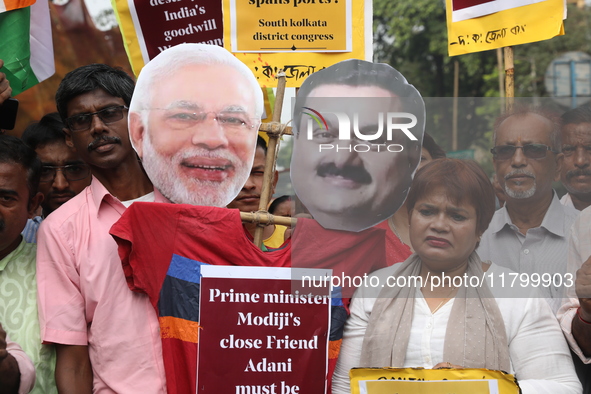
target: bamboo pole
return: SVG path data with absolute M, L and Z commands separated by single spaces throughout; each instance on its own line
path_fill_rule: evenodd
M 267 133 L 268 134 L 280 134 L 283 127 L 283 134 L 289 135 L 293 135 L 292 128 L 291 126 L 285 126 L 278 123 L 264 123 L 259 127 L 259 131 L 262 131 Z
M 505 73 L 505 92 L 507 100 L 506 101 L 506 111 L 511 111 L 513 107 L 515 94 L 514 93 L 514 55 L 513 48 L 509 46 L 510 47 L 504 47 Z
M 459 84 L 459 63 L 456 59 L 454 62 L 454 92 L 453 103 L 452 136 L 452 150 L 457 152 L 458 148 L 458 106 Z
M 264 212 L 240 212 L 240 215 L 242 222 L 254 223 L 261 224 L 259 223 L 272 224 L 277 224 L 287 226 L 289 227 L 293 226 L 297 223 L 297 219 L 289 217 L 277 216 Z
M 264 172 L 262 189 L 260 197 L 259 211 L 266 211 L 272 192 L 272 186 L 275 170 L 279 133 L 268 133 L 269 138 Z M 282 110 L 285 92 L 286 80 L 286 74 L 281 70 L 277 75 L 278 80 L 272 121 L 275 126 L 280 124 Z M 256 246 L 262 249 L 263 245 L 263 232 L 265 226 L 258 222 L 254 237 L 254 242 Z
M 505 97 L 504 76 L 503 77 L 504 72 L 503 63 L 503 52 L 502 48 L 497 48 L 496 52 L 497 56 L 497 61 L 499 84 L 499 96 L 503 98 Z

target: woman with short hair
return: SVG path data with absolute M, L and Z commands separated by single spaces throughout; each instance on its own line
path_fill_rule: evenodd
M 555 317 L 544 299 L 533 294 L 527 288 L 524 297 L 515 297 L 521 292 L 510 289 L 507 280 L 502 288 L 499 279 L 504 274 L 508 279 L 510 271 L 489 262 L 482 262 L 475 250 L 494 213 L 494 190 L 488 178 L 475 162 L 441 158 L 426 165 L 415 175 L 407 201 L 410 226 L 410 239 L 415 253 L 404 262 L 375 272 L 384 287 L 359 288 L 351 303 L 351 315 L 346 325 L 340 356 L 333 379 L 333 393 L 350 393 L 349 370 L 356 367 L 486 368 L 514 373 L 524 394 L 532 393 L 581 393 L 581 387 L 576 375 L 568 348 Z M 457 278 L 436 287 L 432 277 Z M 464 278 L 487 279 L 481 286 Z M 413 277 L 421 280 L 406 280 L 407 286 L 399 287 L 392 285 Z

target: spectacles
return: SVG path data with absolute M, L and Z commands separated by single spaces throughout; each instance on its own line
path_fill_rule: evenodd
M 505 160 L 509 159 L 513 157 L 517 149 L 522 149 L 523 154 L 528 158 L 533 159 L 540 159 L 546 157 L 547 150 L 553 153 L 557 153 L 559 152 L 552 149 L 552 148 L 546 145 L 542 144 L 526 144 L 522 146 L 506 145 L 496 146 L 490 150 L 496 160 Z
M 71 181 L 75 181 L 83 179 L 89 176 L 90 172 L 89 167 L 85 164 L 71 164 L 63 166 L 42 166 L 41 171 L 40 182 L 46 183 L 53 182 L 55 178 L 57 171 L 61 171 L 66 180 Z
M 66 119 L 66 124 L 71 131 L 84 131 L 90 128 L 94 114 L 97 115 L 104 124 L 110 124 L 123 119 L 124 115 L 123 111 L 129 108 L 125 106 L 111 106 L 113 107 L 108 107 L 96 112 L 75 115 Z
M 225 129 L 236 131 L 251 129 L 258 123 L 258 119 L 249 117 L 247 113 L 243 112 L 223 112 L 219 113 L 211 112 L 192 112 L 179 108 L 168 109 L 162 108 L 151 108 L 151 110 L 159 110 L 164 111 L 165 115 L 166 123 L 170 128 L 179 130 L 191 128 L 206 121 L 210 113 L 214 115 L 213 119 Z

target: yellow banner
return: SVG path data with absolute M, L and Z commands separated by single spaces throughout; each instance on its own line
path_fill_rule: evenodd
M 448 40 L 448 51 L 450 56 L 454 56 L 464 54 L 540 41 L 564 34 L 563 20 L 564 14 L 564 0 L 546 0 L 538 3 L 505 10 L 481 17 L 456 22 L 452 22 L 452 0 L 446 0 Z
M 471 394 L 475 393 L 484 394 L 519 394 L 519 388 L 513 375 L 498 371 L 483 369 L 439 369 L 435 370 L 418 368 L 355 368 L 350 371 L 352 394 L 389 394 L 399 392 L 410 392 L 418 394 Z
M 224 47 L 231 51 L 252 70 L 262 87 L 276 87 L 275 75 L 282 68 L 286 74 L 287 87 L 299 87 L 305 78 L 314 72 L 346 59 L 355 58 L 372 61 L 372 4 L 370 0 L 223 0 L 224 30 Z M 348 12 L 351 21 L 346 21 Z
M 351 48 L 351 0 L 284 0 L 271 2 L 267 0 L 230 0 L 231 14 L 230 12 L 231 24 L 236 27 L 232 32 L 232 52 L 349 52 Z
M 366 384 L 366 389 L 368 394 L 389 394 L 401 392 L 405 393 L 422 394 L 490 394 L 497 393 L 496 387 L 492 381 L 416 381 L 412 382 L 406 381 L 369 381 L 364 384 Z M 491 383 L 494 387 L 490 387 Z
M 111 0 L 112 5 L 119 25 L 124 44 L 130 63 L 133 72 L 136 77 L 138 76 L 140 71 L 145 64 L 139 42 L 136 33 L 133 19 L 132 18 L 127 0 Z

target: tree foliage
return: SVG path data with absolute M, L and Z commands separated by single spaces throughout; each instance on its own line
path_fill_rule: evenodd
M 488 51 L 451 57 L 447 54 L 447 32 L 444 1 L 440 0 L 374 0 L 374 61 L 389 63 L 398 70 L 426 97 L 453 97 L 454 61 L 459 62 L 459 96 L 472 98 L 485 97 L 499 97 L 499 75 L 496 51 Z M 568 7 L 568 18 L 565 22 L 566 35 L 540 42 L 514 46 L 515 62 L 515 96 L 520 97 L 543 97 L 548 95 L 544 87 L 544 74 L 552 59 L 567 51 L 580 51 L 591 53 L 591 11 L 589 7 L 580 10 L 573 5 Z M 459 128 L 458 149 L 479 148 L 486 150 L 491 147 L 492 124 L 502 107 L 499 103 L 480 99 L 462 99 L 459 111 Z M 451 98 L 434 107 L 426 130 L 447 150 L 451 150 L 452 119 L 451 112 Z

